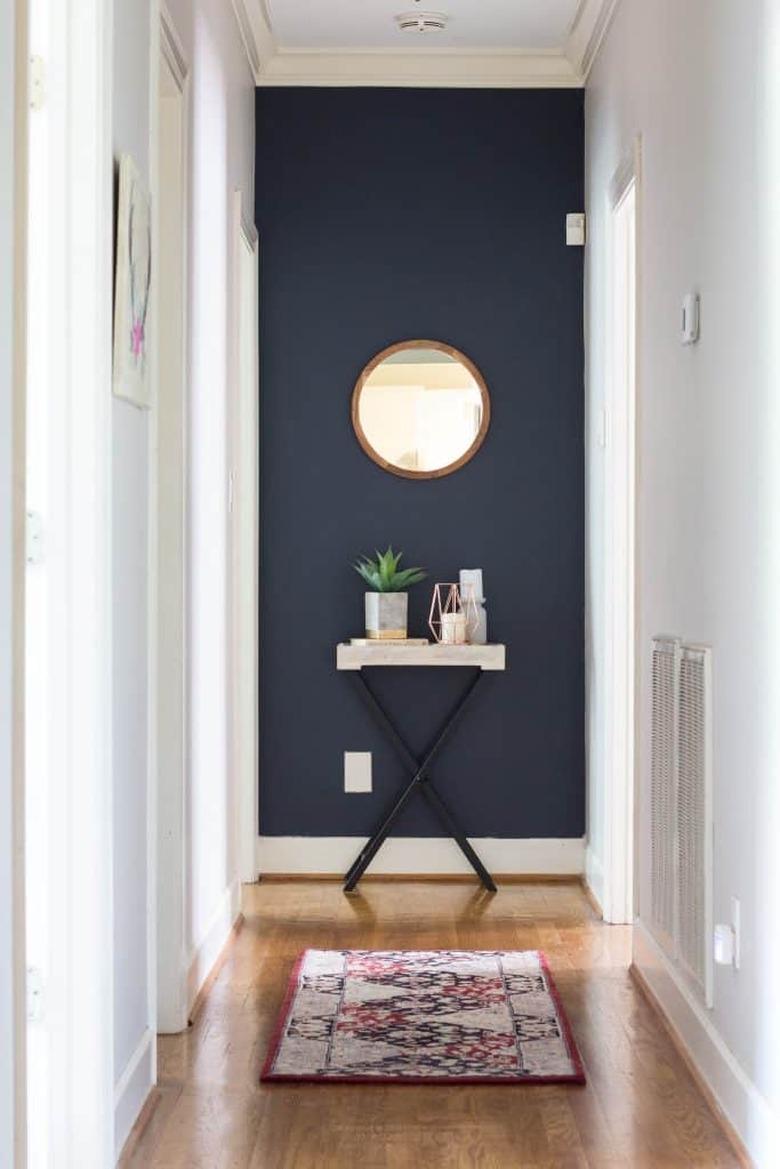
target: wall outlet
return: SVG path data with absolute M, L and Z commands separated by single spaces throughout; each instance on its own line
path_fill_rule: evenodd
M 372 789 L 372 757 L 371 752 L 344 752 L 344 787 L 345 793 L 370 793 Z
M 714 957 L 716 964 L 724 966 L 731 966 L 736 970 L 740 970 L 741 958 L 741 910 L 739 898 L 733 897 L 730 899 L 731 915 L 730 923 L 718 923 L 714 928 Z
M 724 966 L 732 966 L 734 961 L 734 937 L 732 927 L 725 923 L 719 923 L 714 926 L 714 960 L 717 965 Z

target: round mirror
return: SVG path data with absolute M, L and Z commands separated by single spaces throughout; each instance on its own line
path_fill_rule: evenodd
M 397 343 L 376 355 L 361 373 L 352 395 L 352 421 L 359 442 L 366 454 L 383 469 L 406 478 L 434 478 L 452 473 L 471 459 L 484 441 L 490 419 L 490 399 L 484 379 L 473 362 L 457 349 L 438 341 L 416 340 Z

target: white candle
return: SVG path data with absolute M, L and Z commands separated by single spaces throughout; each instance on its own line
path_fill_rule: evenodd
M 466 644 L 466 618 L 464 613 L 444 613 L 441 619 L 441 639 L 443 644 Z

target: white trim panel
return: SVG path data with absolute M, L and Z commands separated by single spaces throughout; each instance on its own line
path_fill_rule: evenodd
M 695 998 L 641 921 L 637 921 L 634 929 L 633 962 L 648 984 L 667 1020 L 684 1046 L 726 1117 L 746 1147 L 758 1167 L 768 1167 L 780 1164 L 780 1123 L 768 1103 L 729 1049 L 700 1002 Z
M 117 1160 L 139 1114 L 154 1084 L 155 1076 L 155 1037 L 153 1031 L 147 1027 L 115 1086 L 114 1101 L 115 1143 Z
M 367 841 L 367 837 L 298 837 L 262 836 L 257 839 L 256 862 L 260 876 L 278 873 L 301 875 L 345 873 Z M 475 838 L 470 841 L 488 869 L 497 874 L 582 875 L 584 867 L 584 842 L 582 838 L 560 839 L 513 839 Z M 452 875 L 469 874 L 473 871 L 453 840 L 446 838 L 413 838 L 391 837 L 385 842 L 367 871 L 371 874 L 415 874 Z
M 240 883 L 237 878 L 225 890 L 200 943 L 193 948 L 188 965 L 187 982 L 187 994 L 188 1010 L 191 1010 L 193 1003 L 227 941 L 240 913 L 240 903 L 241 889 Z
M 586 882 L 590 891 L 600 907 L 603 907 L 605 898 L 604 887 L 604 875 L 602 863 L 591 847 L 587 845 L 585 851 L 584 873 Z

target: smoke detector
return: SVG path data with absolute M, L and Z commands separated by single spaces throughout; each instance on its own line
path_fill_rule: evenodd
M 445 30 L 449 19 L 447 15 L 439 12 L 418 11 L 399 14 L 395 18 L 396 24 L 401 32 L 422 34 L 440 32 Z

